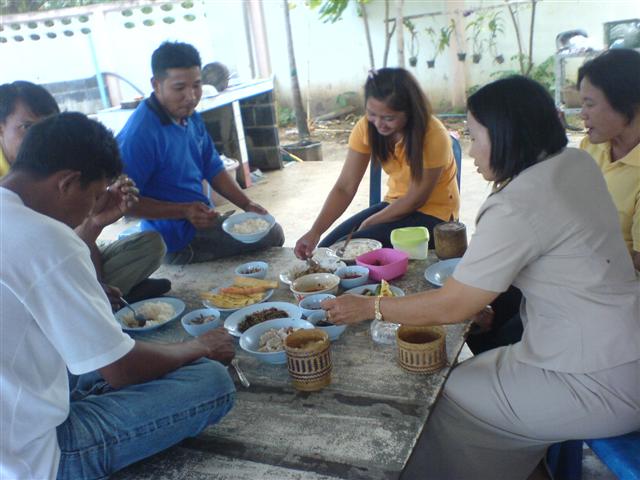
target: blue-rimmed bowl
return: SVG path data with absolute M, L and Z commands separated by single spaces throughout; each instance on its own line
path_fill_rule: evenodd
M 253 212 L 244 212 L 242 213 L 233 215 L 226 219 L 222 224 L 222 229 L 228 234 L 238 241 L 245 243 L 255 243 L 262 239 L 270 230 L 275 224 L 275 218 L 269 214 L 264 215 Z M 234 230 L 234 227 L 253 219 L 263 219 L 267 224 L 264 229 L 250 233 L 239 233 Z
M 319 294 L 316 294 L 305 297 L 298 303 L 298 305 L 302 311 L 302 314 L 306 317 L 308 317 L 315 312 L 319 311 L 323 311 L 321 305 L 320 305 L 322 301 L 328 298 L 337 298 L 332 294 L 323 293 Z
M 340 277 L 340 286 L 345 290 L 346 290 L 367 284 L 369 280 L 369 268 L 362 266 L 355 265 L 353 266 L 348 266 L 337 269 L 334 273 Z M 345 276 L 349 277 L 353 276 L 353 278 L 344 278 Z
M 259 347 L 260 337 L 270 329 L 277 329 L 291 327 L 298 329 L 313 329 L 314 327 L 310 322 L 301 319 L 281 318 L 282 319 L 269 320 L 253 326 L 246 330 L 240 337 L 239 344 L 242 349 L 259 360 L 266 363 L 273 364 L 282 364 L 286 363 L 286 353 L 283 346 L 282 351 L 272 352 L 262 352 L 258 351 Z
M 326 310 L 319 310 L 313 312 L 307 319 L 310 323 L 314 325 L 315 327 L 324 331 L 328 334 L 330 341 L 334 341 L 338 339 L 345 330 L 347 326 L 345 325 L 333 325 L 335 324 L 327 325 L 316 325 L 326 320 Z
M 198 336 L 208 331 L 222 326 L 222 322 L 220 318 L 220 313 L 217 309 L 209 308 L 204 308 L 195 310 L 183 316 L 181 322 L 184 329 L 192 336 Z M 202 317 L 214 317 L 213 319 L 204 323 L 194 323 L 194 321 Z
M 238 276 L 254 278 L 261 279 L 265 279 L 268 269 L 268 263 L 261 261 L 251 261 L 243 264 L 237 267 L 234 272 Z

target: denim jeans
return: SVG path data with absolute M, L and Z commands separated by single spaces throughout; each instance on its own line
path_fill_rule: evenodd
M 429 244 L 429 248 L 434 248 L 434 240 L 433 229 L 437 224 L 445 222 L 438 218 L 416 211 L 396 221 L 380 224 L 376 224 L 357 232 L 354 232 L 352 238 L 363 238 L 374 239 L 380 241 L 384 247 L 391 248 L 390 235 L 392 230 L 398 228 L 420 226 L 426 227 L 429 231 L 430 237 Z M 371 216 L 385 208 L 389 203 L 385 202 L 381 202 L 361 211 L 349 218 L 339 225 L 333 230 L 319 243 L 318 247 L 329 247 L 344 238 L 355 228 L 359 227 L 362 222 Z
M 70 376 L 70 412 L 66 421 L 57 427 L 57 437 L 61 452 L 57 479 L 102 479 L 131 464 L 163 450 L 188 437 L 196 436 L 206 427 L 221 420 L 232 408 L 235 396 L 235 388 L 225 366 L 215 361 L 201 359 L 153 381 L 130 386 L 118 390 L 112 389 L 95 371 L 81 376 Z

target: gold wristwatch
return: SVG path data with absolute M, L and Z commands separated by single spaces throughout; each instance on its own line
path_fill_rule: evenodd
M 383 296 L 379 295 L 375 297 L 374 304 L 374 319 L 378 321 L 384 321 L 382 314 L 380 310 L 380 302 L 382 297 Z

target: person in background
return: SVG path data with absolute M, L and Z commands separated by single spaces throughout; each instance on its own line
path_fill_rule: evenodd
M 321 248 L 330 246 L 357 229 L 352 238 L 370 238 L 378 240 L 386 247 L 391 247 L 390 234 L 395 227 L 426 226 L 430 233 L 429 248 L 433 248 L 433 229 L 437 224 L 458 218 L 460 198 L 456 178 L 457 169 L 448 132 L 442 124 L 432 113 L 431 106 L 413 75 L 401 68 L 384 68 L 371 71 L 365 83 L 365 114 L 351 132 L 347 157 L 341 172 L 311 229 L 298 240 L 295 247 L 295 255 L 303 259 L 310 257 L 322 235 L 349 206 L 371 161 L 379 163 L 389 176 L 387 194 L 384 201 L 360 212 L 339 225 L 320 242 Z
M 89 246 L 97 275 L 109 297 L 114 308 L 119 307 L 121 294 L 130 302 L 162 295 L 170 290 L 171 284 L 169 280 L 148 278 L 160 265 L 166 249 L 161 236 L 153 232 L 144 232 L 100 246 L 96 242 L 103 229 L 121 218 L 126 211 L 137 199 L 137 191 L 132 181 L 124 175 L 114 181 L 95 209 L 75 231 Z M 27 81 L 17 81 L 0 85 L 0 178 L 9 171 L 9 166 L 14 162 L 21 144 L 29 128 L 37 122 L 52 115 L 59 113 L 59 108 L 54 98 L 45 88 Z
M 107 128 L 79 113 L 62 113 L 42 120 L 30 128 L 10 172 L 0 180 L 0 219 L 15 228 L 0 228 L 0 376 L 0 478 L 53 479 L 106 478 L 115 471 L 201 432 L 206 426 L 218 422 L 232 407 L 236 391 L 225 366 L 234 356 L 233 339 L 222 327 L 182 343 L 162 344 L 136 341 L 124 333 L 112 313 L 106 296 L 96 278 L 88 248 L 72 230 L 84 220 L 122 169 L 117 143 Z
M 581 115 L 588 133 L 579 146 L 590 154 L 601 169 L 617 210 L 624 238 L 634 263 L 635 269 L 640 272 L 640 53 L 630 49 L 611 49 L 586 62 L 578 71 L 578 82 L 582 105 Z
M 151 60 L 153 75 L 152 80 L 153 94 L 138 106 L 117 137 L 122 153 L 126 173 L 133 179 L 140 190 L 140 202 L 131 209 L 131 214 L 143 219 L 141 229 L 157 231 L 164 237 L 168 252 L 164 261 L 174 264 L 183 264 L 208 261 L 283 244 L 284 236 L 281 226 L 277 224 L 257 243 L 245 244 L 234 239 L 223 231 L 217 213 L 212 207 L 211 200 L 203 193 L 203 181 L 208 181 L 214 190 L 244 210 L 261 214 L 267 213 L 263 207 L 250 200 L 226 171 L 201 118 L 195 109 L 202 95 L 201 62 L 199 53 L 191 44 L 164 42 L 154 52 Z
M 495 186 L 478 213 L 476 230 L 463 257 L 442 288 L 398 298 L 345 295 L 322 302 L 329 320 L 343 325 L 374 318 L 407 325 L 453 324 L 465 321 L 513 285 L 522 291 L 521 317 L 524 329 L 521 341 L 486 351 L 463 362 L 453 369 L 405 470 L 403 478 L 464 479 L 526 479 L 536 468 L 550 445 L 567 439 L 596 438 L 620 435 L 640 428 L 640 288 L 618 224 L 615 208 L 600 171 L 586 151 L 566 147 L 567 140 L 552 98 L 540 84 L 519 75 L 487 84 L 467 99 L 467 118 L 471 141 L 470 154 L 481 175 Z

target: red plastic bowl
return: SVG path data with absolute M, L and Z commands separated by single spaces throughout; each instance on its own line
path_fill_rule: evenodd
M 378 281 L 383 279 L 390 280 L 397 278 L 405 274 L 408 268 L 408 254 L 402 251 L 390 248 L 383 248 L 374 250 L 356 257 L 356 264 L 369 268 L 369 278 Z

